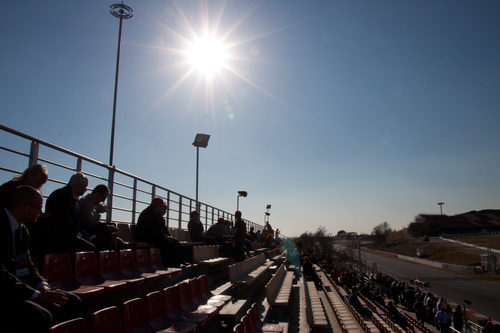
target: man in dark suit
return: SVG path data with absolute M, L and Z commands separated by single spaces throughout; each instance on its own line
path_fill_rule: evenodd
M 182 263 L 181 258 L 179 241 L 171 235 L 166 224 L 166 220 L 163 217 L 168 209 L 167 205 L 162 198 L 157 197 L 152 200 L 151 204 L 140 213 L 137 224 L 133 230 L 132 235 L 134 240 L 138 242 L 146 242 L 154 244 L 160 249 L 162 260 L 164 266 L 178 266 Z
M 85 239 L 81 233 L 78 198 L 85 193 L 88 183 L 88 178 L 80 172 L 73 174 L 67 185 L 52 192 L 48 198 L 46 204 L 46 212 L 49 216 L 44 232 L 46 241 L 45 246 L 45 250 L 49 253 L 61 252 L 64 253 L 72 253 L 80 251 L 95 251 L 95 246 L 89 241 Z
M 29 234 L 24 223 L 32 223 L 36 221 L 42 210 L 43 199 L 39 191 L 29 186 L 19 186 L 11 192 L 9 203 L 6 208 L 0 208 L 0 236 L 1 240 L 0 257 L 0 302 L 2 309 L 2 315 L 7 315 L 1 324 L 6 326 L 7 332 L 47 332 L 50 326 L 56 321 L 65 320 L 76 314 L 80 309 L 81 301 L 77 296 L 60 290 L 53 289 L 38 272 L 30 257 L 29 246 Z

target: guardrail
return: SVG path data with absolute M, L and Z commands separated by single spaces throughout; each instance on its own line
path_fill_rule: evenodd
M 106 183 L 111 192 L 107 200 L 108 209 L 105 215 L 106 222 L 122 222 L 134 224 L 142 210 L 150 204 L 152 198 L 157 197 L 163 198 L 169 207 L 166 217 L 169 227 L 187 229 L 190 212 L 196 208 L 196 199 L 190 198 L 150 181 L 127 172 L 64 148 L 7 127 L 0 124 L 0 181 L 3 183 L 22 173 L 28 166 L 39 163 L 45 165 L 49 172 L 49 179 L 43 188 L 43 193 L 50 193 L 55 189 L 66 184 L 73 172 L 83 172 L 89 179 L 89 189 L 100 183 Z M 234 221 L 234 214 L 204 203 L 200 202 L 200 218 L 206 229 L 213 224 L 221 217 L 227 220 Z M 245 219 L 248 229 L 253 226 L 257 230 L 263 230 L 263 226 Z M 9 141 L 9 147 L 3 145 Z

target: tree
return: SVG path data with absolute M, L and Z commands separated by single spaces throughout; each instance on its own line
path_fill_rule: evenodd
M 386 241 L 386 236 L 390 234 L 392 230 L 387 222 L 386 221 L 374 227 L 371 234 L 373 238 L 374 244 L 377 246 L 383 245 Z

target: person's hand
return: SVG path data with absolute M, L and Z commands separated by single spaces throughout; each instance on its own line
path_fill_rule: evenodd
M 99 213 L 103 213 L 107 211 L 107 205 L 103 204 L 100 204 L 96 207 L 96 211 Z
M 47 287 L 42 287 L 41 293 L 33 300 L 41 305 L 45 305 L 59 307 L 62 305 L 67 303 L 68 299 L 63 292 L 51 289 Z

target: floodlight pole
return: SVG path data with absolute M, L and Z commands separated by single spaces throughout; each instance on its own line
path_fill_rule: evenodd
M 205 148 L 207 147 L 210 136 L 210 135 L 198 133 L 195 138 L 195 139 L 192 145 L 196 147 L 196 210 L 199 214 L 200 210 L 198 198 L 198 194 L 199 172 L 199 149 L 200 147 Z
M 440 208 L 441 215 L 443 215 L 442 206 L 446 203 L 442 202 L 440 202 L 437 204 L 441 207 Z
M 109 12 L 115 17 L 119 18 L 119 31 L 117 52 L 117 56 L 115 76 L 115 81 L 114 94 L 113 107 L 112 124 L 111 135 L 110 154 L 109 165 L 113 166 L 114 141 L 115 129 L 116 107 L 119 70 L 120 50 L 121 46 L 122 24 L 124 19 L 130 19 L 133 15 L 133 10 L 129 6 L 122 4 L 114 4 L 109 7 Z

